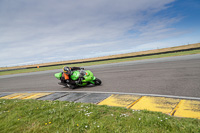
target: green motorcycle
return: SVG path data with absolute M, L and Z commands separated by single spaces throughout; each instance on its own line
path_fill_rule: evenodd
M 95 77 L 91 71 L 89 70 L 75 70 L 77 71 L 73 71 L 70 77 L 71 79 L 75 81 L 80 80 L 81 82 L 81 84 L 72 85 L 70 84 L 64 83 L 60 83 L 58 84 L 63 85 L 70 88 L 71 89 L 73 89 L 79 86 L 95 85 L 101 85 L 101 80 Z M 56 72 L 55 77 L 60 80 L 62 76 L 62 72 L 58 73 L 57 74 Z

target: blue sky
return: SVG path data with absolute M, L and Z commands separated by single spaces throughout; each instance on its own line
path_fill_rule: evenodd
M 142 0 L 138 1 L 134 0 L 76 0 L 78 1 L 65 0 L 0 0 L 0 67 L 42 63 L 49 62 L 61 61 L 79 59 L 103 56 L 117 54 L 141 51 L 167 47 L 183 45 L 200 42 L 200 0 Z

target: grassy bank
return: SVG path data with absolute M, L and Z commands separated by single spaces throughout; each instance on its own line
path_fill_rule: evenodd
M 161 113 L 145 111 L 135 111 L 128 109 L 117 107 L 100 106 L 92 104 L 86 104 L 78 103 L 63 101 L 51 101 L 29 100 L 8 100 L 0 99 L 0 129 L 1 133 L 16 132 L 33 132 L 37 133 L 40 132 L 62 133 L 60 132 L 79 133 L 86 132 L 90 133 L 101 132 L 99 133 L 122 132 L 160 132 L 200 132 L 200 120 L 195 119 L 181 118 L 172 117 Z
M 174 53 L 164 54 L 148 56 L 140 57 L 129 58 L 123 59 L 110 60 L 106 61 L 92 62 L 88 63 L 84 63 L 69 65 L 67 66 L 87 66 L 103 64 L 114 63 L 130 61 L 140 60 L 147 59 L 159 58 L 175 56 L 189 55 L 194 54 L 200 54 L 200 50 L 193 50 L 191 51 L 180 52 Z M 65 65 L 61 65 L 57 66 L 48 67 L 34 68 L 30 69 L 18 70 L 10 71 L 0 72 L 0 75 L 5 75 L 21 73 L 26 73 L 39 71 L 52 70 L 56 69 L 60 69 Z

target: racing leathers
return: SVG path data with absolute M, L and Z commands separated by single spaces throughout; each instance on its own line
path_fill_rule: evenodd
M 78 83 L 79 85 L 81 81 L 79 80 L 75 81 L 70 78 L 71 75 L 73 71 L 78 70 L 84 69 L 83 68 L 77 67 L 69 67 L 67 68 L 71 70 L 68 70 L 71 72 L 69 73 L 64 72 L 66 71 L 62 72 L 61 83 L 65 83 L 73 85 L 76 85 Z

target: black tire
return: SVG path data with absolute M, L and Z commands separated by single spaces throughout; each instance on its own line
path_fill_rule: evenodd
M 67 84 L 64 85 L 70 89 L 75 89 L 77 87 L 75 85 Z
M 101 80 L 97 78 L 94 80 L 95 84 L 96 85 L 101 85 Z
M 70 90 L 71 89 L 75 89 L 77 87 L 74 85 L 69 85 Z

